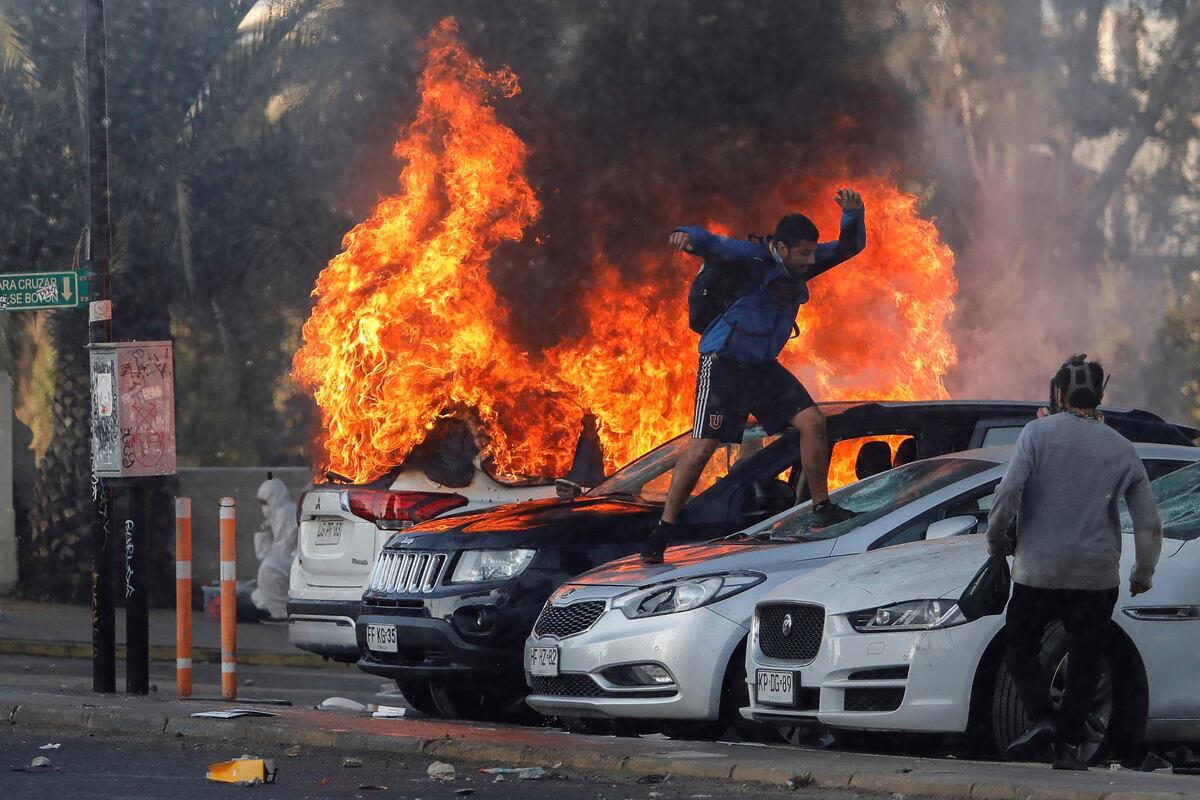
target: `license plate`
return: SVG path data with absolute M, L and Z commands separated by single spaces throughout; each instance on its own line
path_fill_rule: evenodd
M 759 670 L 756 676 L 758 701 L 765 703 L 781 704 L 794 705 L 794 673 L 786 671 L 775 671 Z
M 315 546 L 333 546 L 339 544 L 343 525 L 343 520 L 323 520 L 318 522 L 318 529 L 315 540 Z
M 397 627 L 393 625 L 367 624 L 366 637 L 368 649 L 374 651 L 394 653 L 398 652 L 397 635 Z
M 557 676 L 559 672 L 559 651 L 557 647 L 531 647 L 529 651 L 529 663 L 531 676 Z

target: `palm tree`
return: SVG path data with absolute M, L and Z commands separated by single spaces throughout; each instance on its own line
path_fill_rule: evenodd
M 114 339 L 171 339 L 173 317 L 218 330 L 226 348 L 236 351 L 237 343 L 212 287 L 218 263 L 197 257 L 194 233 L 222 203 L 268 206 L 277 187 L 249 177 L 218 188 L 199 207 L 193 200 L 195 186 L 218 164 L 233 172 L 279 145 L 282 134 L 260 114 L 293 54 L 314 45 L 317 1 L 269 3 L 255 24 L 246 23 L 258 0 L 207 0 L 192 3 L 129 1 L 108 3 L 110 162 L 113 214 Z M 65 267 L 80 227 L 82 166 L 79 75 L 80 3 L 67 0 L 10 0 L 1 9 L 0 136 L 19 145 L 0 165 L 15 190 L 0 208 L 0 222 L 14 235 L 6 239 L 11 263 L 30 269 Z M 90 590 L 88 531 L 93 512 L 90 500 L 89 399 L 84 313 L 59 311 L 51 324 L 56 358 L 52 441 L 42 461 L 23 573 L 26 592 L 59 600 L 85 601 Z M 160 480 L 151 492 L 152 549 L 147 564 L 153 575 L 167 575 L 171 483 Z M 170 598 L 169 581 L 151 583 L 152 595 Z M 248 232 L 231 229 L 225 235 L 246 238 Z

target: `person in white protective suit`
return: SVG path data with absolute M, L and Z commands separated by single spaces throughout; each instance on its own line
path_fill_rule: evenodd
M 254 536 L 255 553 L 260 562 L 257 578 L 257 587 L 251 595 L 254 605 L 268 613 L 268 617 L 260 621 L 267 623 L 286 623 L 290 571 L 296 554 L 298 535 L 295 503 L 291 500 L 287 486 L 268 472 L 268 478 L 260 485 L 257 494 L 264 516 L 264 525 Z

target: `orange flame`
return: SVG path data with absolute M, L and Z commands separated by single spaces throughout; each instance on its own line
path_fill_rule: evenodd
M 541 208 L 523 173 L 527 150 L 512 130 L 499 123 L 486 98 L 497 91 L 508 98 L 520 91 L 515 74 L 505 68 L 491 74 L 465 52 L 456 36 L 456 23 L 447 18 L 431 33 L 417 117 L 393 152 L 407 163 L 400 176 L 401 194 L 381 200 L 369 219 L 347 234 L 343 250 L 320 275 L 313 294 L 319 299 L 304 329 L 304 345 L 294 358 L 294 378 L 312 391 L 322 414 L 329 468 L 362 482 L 401 462 L 441 416 L 475 414 L 498 472 L 506 474 L 565 474 L 578 434 L 578 412 L 503 334 L 506 312 L 488 281 L 486 264 L 500 242 L 519 239 Z M 576 426 L 545 423 L 576 418 Z
M 448 18 L 431 33 L 418 115 L 394 150 L 407 163 L 400 175 L 401 192 L 380 202 L 368 220 L 347 234 L 343 250 L 320 275 L 314 293 L 318 299 L 294 362 L 295 379 L 312 391 L 323 416 L 328 468 L 363 482 L 402 462 L 440 416 L 461 416 L 476 425 L 477 439 L 500 475 L 545 477 L 564 474 L 570 465 L 584 410 L 595 415 L 609 470 L 632 459 L 691 425 L 697 337 L 686 325 L 686 290 L 698 264 L 657 241 L 633 264 L 620 271 L 600 252 L 592 265 L 591 291 L 581 302 L 589 333 L 578 341 L 565 341 L 534 361 L 507 338 L 507 314 L 487 280 L 486 262 L 501 241 L 521 239 L 540 207 L 523 173 L 527 150 L 513 131 L 498 122 L 487 98 L 519 92 L 516 76 L 508 68 L 491 73 L 464 51 Z M 786 209 L 805 208 L 829 238 L 836 235 L 840 212 L 831 201 L 837 186 L 858 187 L 867 203 L 869 244 L 865 253 L 812 282 L 813 300 L 801 310 L 799 334 L 780 358 L 820 400 L 875 398 L 910 399 L 947 397 L 941 378 L 957 358 L 945 326 L 956 287 L 952 254 L 931 222 L 919 218 L 916 199 L 883 178 L 852 178 L 832 168 L 821 177 L 785 181 L 750 205 L 726 230 L 759 228 Z

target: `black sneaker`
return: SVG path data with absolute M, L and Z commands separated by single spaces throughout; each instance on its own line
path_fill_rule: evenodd
M 651 532 L 643 546 L 640 556 L 642 563 L 649 564 L 662 564 L 664 560 L 664 553 L 671 540 L 674 524 L 660 521 Z
M 813 506 L 815 527 L 826 527 L 852 519 L 858 516 L 857 512 L 841 507 L 829 500 Z
M 1013 761 L 1032 761 L 1040 759 L 1047 748 L 1054 740 L 1057 734 L 1055 722 L 1052 716 L 1043 716 L 1032 724 L 1018 737 L 1009 745 L 1006 752 Z
M 1089 766 L 1080 758 L 1077 746 L 1070 745 L 1063 743 L 1054 743 L 1053 748 L 1054 759 L 1051 768 L 1058 770 L 1087 771 Z

